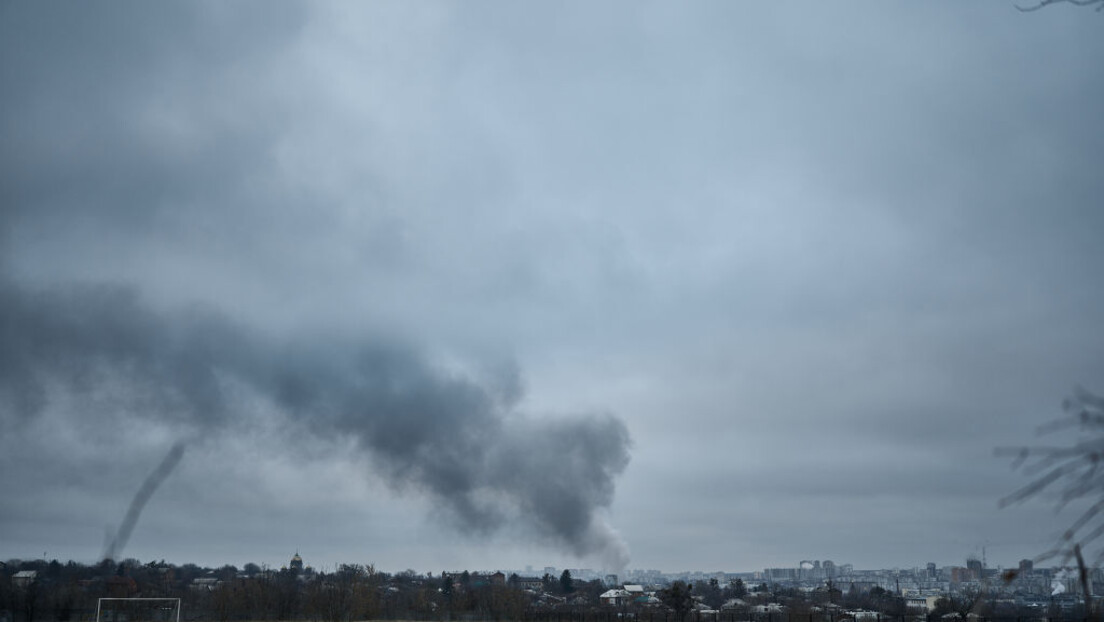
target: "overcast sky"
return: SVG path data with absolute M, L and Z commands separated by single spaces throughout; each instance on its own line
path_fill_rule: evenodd
M 96 561 L 148 477 L 180 442 L 184 452 L 145 506 L 119 556 L 184 563 L 282 566 L 297 549 L 317 569 L 348 562 L 422 571 L 559 567 L 753 570 L 824 558 L 865 568 L 961 564 L 984 549 L 992 567 L 1042 553 L 1070 518 L 1044 499 L 1002 510 L 997 500 L 1026 481 L 993 447 L 1031 442 L 1076 385 L 1104 393 L 1104 177 L 1099 169 L 1104 148 L 1104 14 L 1068 5 L 1022 14 L 1010 1 L 772 2 L 640 2 L 74 3 L 4 2 L 0 14 L 0 557 Z

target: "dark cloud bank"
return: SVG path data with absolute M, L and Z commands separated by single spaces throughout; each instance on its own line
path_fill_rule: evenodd
M 243 388 L 268 398 L 294 424 L 325 440 L 351 439 L 370 455 L 374 470 L 397 490 L 416 489 L 437 500 L 463 533 L 488 535 L 516 518 L 532 528 L 538 537 L 582 557 L 597 557 L 612 568 L 628 562 L 625 546 L 598 514 L 612 503 L 615 479 L 628 465 L 630 439 L 625 423 L 611 415 L 597 415 L 533 419 L 515 411 L 521 393 L 516 373 L 506 373 L 494 381 L 483 382 L 435 366 L 415 348 L 385 339 L 359 344 L 299 340 L 280 343 L 244 329 L 214 312 L 157 313 L 131 289 L 107 286 L 78 286 L 35 290 L 6 281 L 0 289 L 0 420 L 7 435 L 49 407 L 51 391 L 90 392 L 100 381 L 122 378 L 124 402 L 145 418 L 179 427 L 201 436 L 225 428 L 233 417 Z M 158 479 L 152 476 L 141 488 L 108 551 L 119 552 Z M 182 450 L 175 448 L 156 473 L 167 474 Z
M 1024 16 L 1007 3 L 868 3 L 847 11 L 822 3 L 536 4 L 0 2 L 0 485 L 0 546 L 11 556 L 96 554 L 104 522 L 137 523 L 128 553 L 225 564 L 301 544 L 312 564 L 347 562 L 354 549 L 391 568 L 540 563 L 542 552 L 478 546 L 529 527 L 565 551 L 619 557 L 622 549 L 602 520 L 615 517 L 641 567 L 753 569 L 828 557 L 862 566 L 954 561 L 988 541 L 990 558 L 1012 563 L 1043 550 L 1056 523 L 1049 503 L 996 513 L 996 499 L 1023 484 L 991 447 L 1022 442 L 1073 382 L 1100 393 L 1104 350 L 1099 159 L 1104 132 L 1095 103 L 1104 99 L 1099 16 L 1068 5 Z M 510 352 L 533 382 L 523 399 L 516 374 L 459 370 L 436 356 L 437 348 Z M 474 540 L 417 528 L 406 513 L 425 498 Z M 188 442 L 181 465 L 150 498 L 141 483 L 178 438 Z M 613 417 L 532 417 L 525 414 L 607 408 L 633 417 L 633 468 L 627 471 L 626 427 Z M 364 468 L 364 488 L 317 485 L 350 465 Z M 319 512 L 328 490 L 340 490 L 348 514 Z M 356 498 L 380 479 L 408 496 Z

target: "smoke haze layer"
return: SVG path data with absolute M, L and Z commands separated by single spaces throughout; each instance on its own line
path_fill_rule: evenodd
M 629 463 L 629 433 L 622 420 L 607 414 L 536 419 L 516 411 L 520 390 L 516 372 L 505 372 L 491 381 L 479 381 L 460 373 L 443 371 L 412 346 L 381 338 L 357 344 L 302 338 L 284 341 L 262 337 L 210 311 L 160 313 L 145 305 L 133 289 L 104 286 L 79 286 L 32 290 L 7 281 L 0 288 L 0 429 L 8 433 L 48 409 L 52 391 L 89 393 L 106 380 L 121 385 L 121 404 L 138 417 L 169 424 L 199 436 L 228 427 L 244 388 L 271 401 L 292 424 L 322 440 L 351 441 L 368 454 L 374 471 L 396 490 L 413 490 L 432 496 L 461 533 L 489 534 L 514 521 L 521 521 L 538 539 L 581 556 L 600 557 L 609 568 L 627 562 L 625 545 L 599 514 L 612 503 L 616 480 Z M 146 501 L 179 460 L 182 446 L 177 446 L 142 487 L 108 549 L 109 555 L 124 546 Z

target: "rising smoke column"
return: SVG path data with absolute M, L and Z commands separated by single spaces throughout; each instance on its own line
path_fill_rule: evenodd
M 76 392 L 88 390 L 105 377 L 120 378 L 134 395 L 135 411 L 144 418 L 188 426 L 200 435 L 222 429 L 235 414 L 233 383 L 264 395 L 301 426 L 325 441 L 351 437 L 369 456 L 373 467 L 395 490 L 425 493 L 438 500 L 461 532 L 490 533 L 516 518 L 534 529 L 538 537 L 575 554 L 601 557 L 608 567 L 619 567 L 628 561 L 625 545 L 599 514 L 612 503 L 616 479 L 629 463 L 629 434 L 622 420 L 607 414 L 538 419 L 515 412 L 520 392 L 516 375 L 506 373 L 495 383 L 478 383 L 469 378 L 440 371 L 410 345 L 380 340 L 338 343 L 314 340 L 308 335 L 283 344 L 263 339 L 213 312 L 160 315 L 144 305 L 132 289 L 102 286 L 74 286 L 50 290 L 30 290 L 5 281 L 0 286 L 0 432 L 45 410 L 53 386 Z M 110 549 L 121 550 L 146 501 L 180 458 L 175 448 L 138 493 Z
M 161 484 L 172 472 L 183 457 L 184 447 L 183 442 L 176 442 L 163 460 L 145 479 L 132 500 L 123 519 L 115 533 L 107 543 L 101 559 L 108 560 L 113 560 L 120 556 L 126 545 L 143 509 L 156 490 Z

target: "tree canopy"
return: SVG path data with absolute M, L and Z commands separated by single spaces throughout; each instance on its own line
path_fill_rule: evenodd
M 560 576 L 560 586 L 562 593 L 569 594 L 575 591 L 573 579 L 569 570 L 565 569 Z
M 674 581 L 670 587 L 657 592 L 657 597 L 668 607 L 674 611 L 677 620 L 683 621 L 693 605 L 692 586 L 680 581 Z

